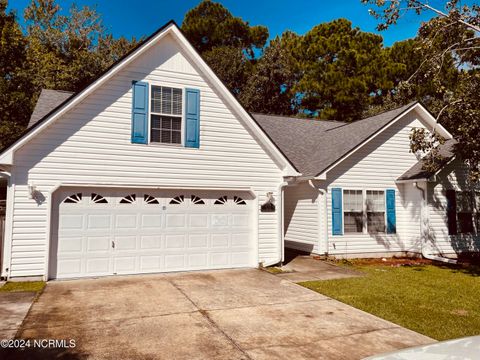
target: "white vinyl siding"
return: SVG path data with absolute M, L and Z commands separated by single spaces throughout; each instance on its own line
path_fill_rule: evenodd
M 173 38 L 168 34 L 158 45 L 153 47 L 89 96 L 85 100 L 22 147 L 15 153 L 12 179 L 15 184 L 13 216 L 12 258 L 10 276 L 33 276 L 45 274 L 48 248 L 47 218 L 50 190 L 64 183 L 148 187 L 222 187 L 251 188 L 258 198 L 254 200 L 257 208 L 267 199 L 266 192 L 272 192 L 275 199 L 282 180 L 282 171 L 242 123 L 240 119 L 195 68 Z M 170 87 L 199 89 L 201 93 L 200 126 L 201 149 L 170 146 L 131 144 L 132 80 L 144 81 Z M 258 240 L 258 260 L 268 266 L 278 260 L 280 252 L 278 233 L 278 211 L 271 213 L 260 213 L 254 226 Z M 28 183 L 33 183 L 44 198 L 38 203 L 28 197 Z
M 459 160 L 454 160 L 441 171 L 437 176 L 437 181 L 433 183 L 428 183 L 428 210 L 429 214 L 428 239 L 427 244 L 430 252 L 436 254 L 452 255 L 468 251 L 480 251 L 480 234 L 467 234 L 449 235 L 448 230 L 447 207 L 446 190 L 456 190 L 457 192 L 470 191 L 480 191 L 479 183 L 475 186 L 469 183 L 468 178 L 468 168 Z M 461 204 L 461 200 L 457 199 L 457 213 L 462 209 Z
M 419 220 L 412 221 L 412 217 L 417 216 L 411 212 L 416 210 L 408 202 L 421 197 L 420 192 L 415 189 L 416 193 L 404 188 L 409 184 L 396 184 L 396 179 L 418 161 L 415 155 L 410 152 L 410 132 L 413 127 L 425 127 L 416 112 L 412 111 L 366 144 L 355 153 L 340 163 L 327 174 L 327 180 L 322 183 L 328 190 L 327 210 L 328 218 L 329 254 L 337 256 L 374 256 L 378 254 L 401 252 L 406 251 L 418 251 Z M 331 188 L 375 190 L 384 191 L 388 189 L 395 189 L 396 216 L 397 234 L 375 233 L 346 233 L 340 236 L 332 236 L 331 219 Z
M 318 245 L 322 234 L 321 226 L 320 207 L 323 202 L 323 198 L 318 190 L 312 188 L 306 181 L 297 185 L 286 187 L 285 192 L 284 220 L 285 242 L 286 247 L 299 250 L 318 254 L 324 252 L 323 246 Z

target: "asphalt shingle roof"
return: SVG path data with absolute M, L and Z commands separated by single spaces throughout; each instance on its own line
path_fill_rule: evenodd
M 73 93 L 65 91 L 52 90 L 46 89 L 42 89 L 33 112 L 29 121 L 28 128 L 32 126 L 40 120 L 51 111 L 61 104 L 66 100 L 73 95 Z
M 325 170 L 338 160 L 349 153 L 359 145 L 387 125 L 401 114 L 417 103 L 413 102 L 404 106 L 377 115 L 350 123 L 299 118 L 291 118 L 279 116 L 258 114 L 251 114 L 259 124 L 281 150 L 290 160 L 300 173 L 306 176 L 316 176 Z
M 446 141 L 441 145 L 438 146 L 438 153 L 440 156 L 440 158 L 435 165 L 436 171 L 430 170 L 425 170 L 424 167 L 426 159 L 425 157 L 420 160 L 397 179 L 398 180 L 408 180 L 427 179 L 433 175 L 454 157 L 454 148 L 458 141 L 451 139 Z

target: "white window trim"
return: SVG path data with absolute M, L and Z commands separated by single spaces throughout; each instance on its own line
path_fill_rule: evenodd
M 365 235 L 380 234 L 391 235 L 387 233 L 387 214 L 386 191 L 387 189 L 360 188 L 359 188 L 350 187 L 346 188 L 342 188 L 342 236 L 350 236 L 354 237 L 360 235 Z M 363 207 L 363 225 L 362 232 L 353 232 L 345 233 L 345 200 L 344 191 L 362 191 Z M 384 215 L 385 231 L 377 233 L 368 233 L 367 208 L 367 191 L 383 191 L 384 195 Z
M 149 91 L 148 117 L 148 145 L 156 146 L 179 147 L 185 148 L 185 132 L 186 118 L 185 111 L 186 91 L 186 87 L 182 86 L 174 85 L 169 85 L 165 83 L 157 82 L 152 82 L 148 81 Z M 153 142 L 151 140 L 151 122 L 152 108 L 151 104 L 152 96 L 152 87 L 170 87 L 172 88 L 181 89 L 182 93 L 182 112 L 181 116 L 177 116 L 170 114 L 164 114 L 152 113 L 155 115 L 166 116 L 181 117 L 181 142 L 177 144 L 173 143 Z

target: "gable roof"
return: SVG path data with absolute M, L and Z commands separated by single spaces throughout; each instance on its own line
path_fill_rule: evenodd
M 73 92 L 62 91 L 58 90 L 42 89 L 29 122 L 27 128 L 29 128 L 46 116 L 48 113 L 57 107 L 73 95 Z
M 421 159 L 397 179 L 397 181 L 403 181 L 414 180 L 427 179 L 434 175 L 439 170 L 453 159 L 455 155 L 454 152 L 454 148 L 458 141 L 451 139 L 438 146 L 438 154 L 441 158 L 436 162 L 435 167 L 436 171 L 434 170 L 425 170 L 424 167 L 427 158 L 425 156 Z
M 72 96 L 67 98 L 40 119 L 30 123 L 26 130 L 20 137 L 0 151 L 0 164 L 13 165 L 13 152 L 20 147 L 55 120 L 75 106 L 96 89 L 116 74 L 131 62 L 150 48 L 161 39 L 168 34 L 172 34 L 186 55 L 191 58 L 206 77 L 225 99 L 231 107 L 234 112 L 236 112 L 246 126 L 258 140 L 277 163 L 281 165 L 285 176 L 296 176 L 300 175 L 295 167 L 270 138 L 259 126 L 250 114 L 245 110 L 232 93 L 211 69 L 187 39 L 175 22 L 171 20 L 139 44 L 106 70 L 96 79 Z M 42 112 L 43 105 L 37 112 Z
M 298 170 L 305 176 L 317 176 L 326 171 L 373 137 L 415 107 L 420 106 L 425 110 L 418 102 L 413 102 L 404 106 L 377 115 L 350 123 L 346 123 L 335 121 L 329 121 L 298 118 L 289 118 L 257 114 L 253 115 L 262 128 L 270 135 L 273 140 L 290 159 Z M 442 128 L 440 128 L 442 135 L 451 139 L 451 135 Z

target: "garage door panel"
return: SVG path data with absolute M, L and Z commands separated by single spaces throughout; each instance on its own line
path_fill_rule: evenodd
M 91 253 L 100 251 L 103 252 L 110 252 L 111 246 L 111 240 L 110 236 L 88 236 L 90 237 L 86 237 L 86 244 L 87 244 L 86 248 L 87 252 Z
M 177 270 L 184 269 L 185 267 L 185 255 L 183 254 L 167 254 L 169 255 L 165 255 L 165 269 L 170 270 Z
M 73 214 L 71 215 L 63 215 L 60 217 L 59 224 L 59 229 L 62 230 L 80 230 L 84 227 L 83 220 L 83 215 L 81 214 Z
M 115 227 L 118 229 L 132 229 L 136 230 L 137 228 L 137 215 L 136 213 L 132 213 L 130 214 L 124 214 L 116 215 L 115 218 Z
M 165 248 L 168 249 L 184 249 L 186 244 L 186 238 L 185 234 L 172 235 L 168 234 L 166 235 L 165 236 Z
M 212 234 L 211 237 L 211 247 L 213 248 L 224 247 L 228 247 L 230 238 L 230 234 L 228 233 L 222 233 L 218 234 Z
M 162 239 L 161 235 L 154 235 L 150 236 L 141 236 L 140 247 L 141 249 L 148 250 L 158 250 L 163 248 L 162 243 Z
M 137 237 L 135 236 L 115 236 L 114 240 L 115 244 L 115 251 L 118 252 L 126 251 L 131 250 L 136 250 L 137 248 Z
M 110 214 L 90 214 L 92 215 L 87 215 L 87 230 L 106 230 L 111 228 L 111 219 L 112 215 Z
M 225 268 L 254 266 L 253 223 L 254 212 L 251 199 L 248 194 L 236 194 L 226 191 L 209 192 L 205 191 L 189 192 L 178 190 L 86 189 L 62 189 L 55 206 L 58 239 L 52 261 L 56 264 L 55 276 L 59 278 L 121 274 Z M 63 201 L 68 197 L 68 203 Z
M 150 230 L 151 229 L 156 229 L 160 230 L 162 227 L 162 216 L 159 214 L 142 214 L 141 217 L 141 228 Z
M 193 249 L 198 248 L 208 248 L 208 235 L 206 234 L 191 234 L 187 237 L 189 237 L 188 247 Z

